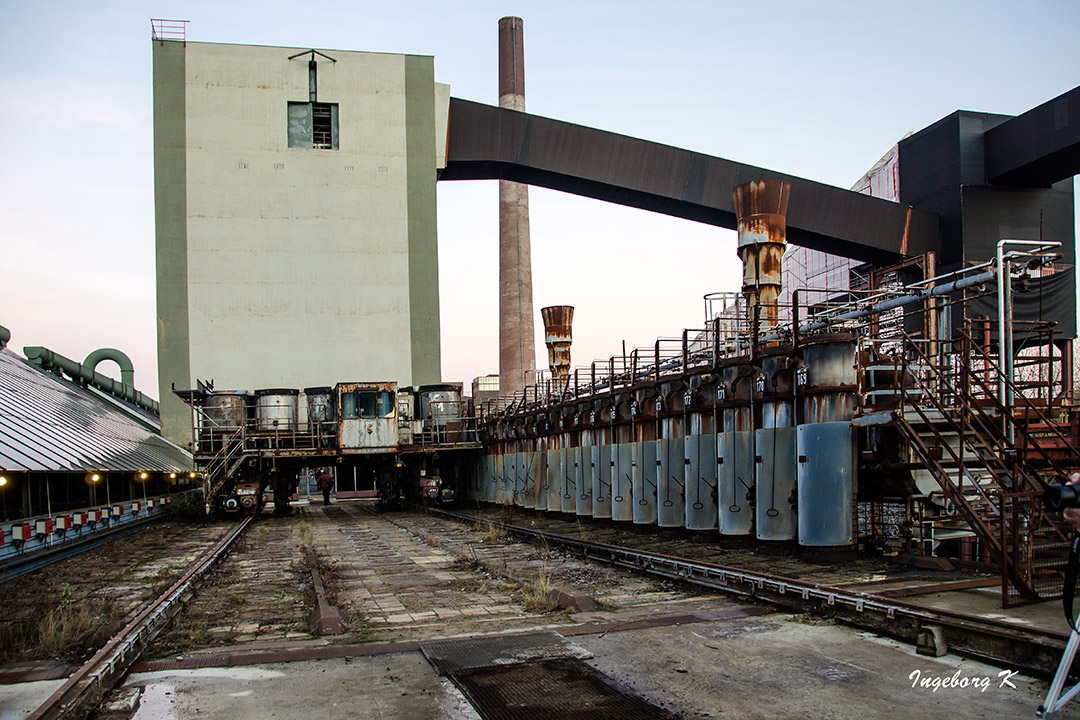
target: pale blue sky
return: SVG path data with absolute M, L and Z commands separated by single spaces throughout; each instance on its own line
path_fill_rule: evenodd
M 524 18 L 528 111 L 849 187 L 907 131 L 917 131 L 959 108 L 1016 115 L 1080 84 L 1080 5 L 1070 0 L 1015 2 L 629 2 L 153 2 L 4 2 L 0 38 L 0 264 L 0 323 L 12 331 L 12 346 L 44 345 L 77 360 L 101 346 L 119 347 L 133 357 L 138 387 L 156 396 L 150 17 L 189 19 L 191 40 L 434 54 L 437 80 L 451 85 L 453 96 L 495 104 L 497 97 L 497 20 L 511 13 Z M 705 226 L 533 188 L 531 206 L 538 361 L 545 365 L 539 307 L 562 303 L 576 305 L 574 363 L 618 352 L 624 338 L 630 348 L 702 323 L 704 293 L 736 289 L 738 269 L 733 233 Z M 461 382 L 497 370 L 497 190 L 494 182 L 439 184 L 439 218 L 444 380 Z

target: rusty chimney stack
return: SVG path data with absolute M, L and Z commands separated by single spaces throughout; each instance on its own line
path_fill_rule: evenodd
M 753 314 L 755 306 L 760 306 L 759 319 L 766 327 L 776 326 L 778 319 L 777 303 L 781 288 L 781 262 L 786 246 L 786 213 L 790 189 L 789 183 L 777 180 L 760 180 L 737 186 L 733 192 L 738 234 L 738 252 L 743 264 L 743 294 L 748 301 L 749 311 Z
M 553 392 L 560 394 L 566 389 L 568 383 L 570 366 L 570 348 L 572 341 L 572 325 L 574 306 L 550 306 L 541 309 L 545 330 L 545 340 L 548 351 L 549 367 L 553 381 Z
M 528 186 L 500 179 L 499 184 L 499 210 L 500 352 L 499 369 L 501 394 L 512 395 L 535 381 L 536 365 L 531 267 L 531 249 L 529 227 Z M 499 20 L 499 107 L 521 112 L 525 112 L 524 79 L 523 22 L 519 17 L 505 17 Z

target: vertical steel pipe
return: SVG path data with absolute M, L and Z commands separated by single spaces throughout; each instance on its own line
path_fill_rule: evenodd
M 553 391 L 560 396 L 566 390 L 571 362 L 570 357 L 570 349 L 572 341 L 572 325 L 574 306 L 550 306 L 540 309 L 545 327 L 545 341 L 548 352 L 549 366 L 553 382 Z
M 748 302 L 749 310 L 752 314 L 755 306 L 760 306 L 759 317 L 766 327 L 774 327 L 778 322 L 777 303 L 781 288 L 781 261 L 786 245 L 786 212 L 790 189 L 789 183 L 776 180 L 754 181 L 737 186 L 733 192 L 738 234 L 738 252 L 743 264 L 743 282 L 742 291 Z

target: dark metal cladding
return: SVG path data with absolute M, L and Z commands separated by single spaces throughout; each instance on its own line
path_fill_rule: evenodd
M 938 250 L 938 220 L 935 214 L 847 190 L 764 169 L 632 137 L 455 98 L 450 101 L 446 167 L 439 180 L 508 179 L 732 229 L 737 228 L 731 190 L 748 180 L 779 179 L 790 183 L 793 196 L 787 214 L 787 239 L 794 244 L 871 262 L 894 262 L 899 256 L 906 235 L 908 255 Z
M 1046 187 L 1080 173 L 1080 86 L 1022 114 L 985 131 L 985 157 L 987 178 L 991 183 L 1033 187 Z

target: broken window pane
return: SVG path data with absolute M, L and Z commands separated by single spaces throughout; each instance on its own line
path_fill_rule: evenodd
M 338 104 L 326 103 L 305 103 L 289 102 L 288 107 L 288 147 L 331 149 L 338 149 Z

